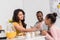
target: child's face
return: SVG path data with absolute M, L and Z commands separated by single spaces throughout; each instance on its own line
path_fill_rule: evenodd
M 48 25 L 51 23 L 51 20 L 46 17 L 45 20 L 45 24 Z

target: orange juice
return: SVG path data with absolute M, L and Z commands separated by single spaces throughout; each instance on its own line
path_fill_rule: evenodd
M 7 32 L 6 34 L 7 38 L 9 38 L 10 39 L 15 37 L 16 36 L 16 32 Z

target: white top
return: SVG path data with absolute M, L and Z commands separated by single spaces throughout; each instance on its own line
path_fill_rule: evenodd
M 41 24 L 41 29 L 44 30 L 48 30 L 48 28 L 44 21 L 42 21 Z M 40 23 L 38 22 L 36 22 L 34 26 L 35 27 Z

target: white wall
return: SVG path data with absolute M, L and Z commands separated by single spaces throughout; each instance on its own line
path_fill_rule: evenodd
M 39 10 L 43 12 L 44 14 L 44 16 L 48 13 L 50 12 L 49 5 L 49 0 L 44 0 L 46 1 L 42 0 L 0 0 L 0 23 L 3 27 L 4 29 L 6 26 L 6 22 L 7 24 L 8 19 L 11 19 L 14 9 L 20 8 L 25 10 L 24 11 L 26 12 L 26 23 L 30 25 L 34 25 L 37 20 L 36 17 L 36 12 Z
M 42 0 L 24 0 L 23 4 L 24 4 L 23 8 L 24 6 L 23 10 L 24 9 L 26 13 L 26 23 L 31 26 L 33 26 L 37 20 L 36 17 L 36 12 L 40 10 L 41 11 L 43 12 L 44 16 L 44 18 L 46 14 L 50 12 L 49 0 L 44 0 L 46 1 Z
M 52 12 L 56 12 L 58 16 L 57 15 L 57 19 L 55 25 L 58 27 L 60 27 L 60 9 L 58 9 L 57 5 L 59 4 L 60 0 L 50 0 L 50 11 Z
M 23 6 L 23 0 L 0 0 L 0 25 L 2 25 L 5 29 L 6 25 L 7 22 L 9 18 L 10 19 L 11 19 L 13 12 L 16 8 L 21 8 L 22 10 Z

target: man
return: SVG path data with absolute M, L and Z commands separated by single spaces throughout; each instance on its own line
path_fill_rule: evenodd
M 37 19 L 38 20 L 34 26 L 40 26 L 40 30 L 48 30 L 48 29 L 45 24 L 44 22 L 43 15 L 42 11 L 37 11 L 36 15 Z

